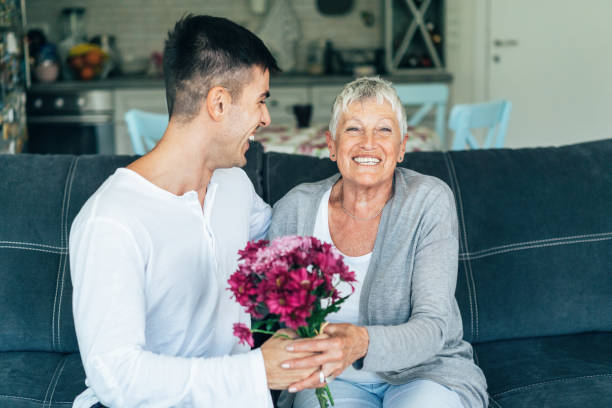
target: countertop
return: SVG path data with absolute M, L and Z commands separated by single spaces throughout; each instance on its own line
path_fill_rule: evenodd
M 86 90 L 150 89 L 164 89 L 164 82 L 162 78 L 152 78 L 141 76 L 121 76 L 102 80 L 80 81 L 59 81 L 52 83 L 33 83 L 29 90 L 31 92 L 47 92 Z M 319 85 L 341 85 L 353 80 L 354 76 L 334 75 L 323 75 L 287 74 L 283 73 L 271 76 L 271 86 L 296 86 Z M 382 77 L 394 83 L 431 83 L 435 82 L 450 83 L 453 76 L 447 72 L 434 72 L 421 71 L 404 75 L 383 75 Z

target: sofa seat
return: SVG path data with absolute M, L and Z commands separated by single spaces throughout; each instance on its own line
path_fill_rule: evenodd
M 84 379 L 85 375 L 78 353 L 65 354 L 50 352 L 0 352 L 0 407 L 9 406 L 15 408 L 63 408 L 70 407 L 75 396 L 85 389 Z
M 585 333 L 570 335 L 490 342 L 474 345 L 477 360 L 487 379 L 491 408 L 556 407 L 554 408 L 595 406 L 612 408 L 612 333 Z

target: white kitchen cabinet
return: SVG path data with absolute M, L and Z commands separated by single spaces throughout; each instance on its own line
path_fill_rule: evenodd
M 294 124 L 295 120 L 293 112 L 293 106 L 299 104 L 305 104 L 310 103 L 308 88 L 306 86 L 300 87 L 289 87 L 273 86 L 271 89 L 271 95 L 266 102 L 271 118 L 273 125 L 283 125 Z
M 167 114 L 167 109 L 165 93 L 165 89 L 118 89 L 114 91 L 114 104 L 115 108 L 114 117 L 115 141 L 115 150 L 116 154 L 133 154 L 133 151 L 125 120 L 125 113 L 131 109 L 138 109 L 149 112 Z
M 313 115 L 311 123 L 316 124 L 328 124 L 331 117 L 331 111 L 335 99 L 342 89 L 344 85 L 328 85 L 324 86 L 312 86 L 312 93 L 311 102 L 313 106 Z

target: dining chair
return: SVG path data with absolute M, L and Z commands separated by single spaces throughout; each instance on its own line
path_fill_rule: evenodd
M 446 110 L 449 94 L 448 86 L 444 84 L 403 84 L 394 86 L 401 102 L 405 106 L 420 106 L 420 108 L 408 118 L 408 126 L 415 126 L 422 122 L 431 110 L 435 108 L 435 131 L 439 138 L 442 148 L 446 148 Z
M 454 133 L 454 137 L 451 150 L 465 150 L 468 146 L 472 149 L 487 148 L 501 148 L 503 147 L 512 106 L 511 102 L 504 100 L 475 104 L 464 104 L 454 106 L 450 114 L 449 123 L 449 127 Z M 471 130 L 486 128 L 487 129 L 486 137 L 481 146 Z
M 152 149 L 162 137 L 165 131 L 169 121 L 167 114 L 160 114 L 148 112 L 136 109 L 133 109 L 126 112 L 125 117 L 134 153 L 138 155 L 143 155 Z

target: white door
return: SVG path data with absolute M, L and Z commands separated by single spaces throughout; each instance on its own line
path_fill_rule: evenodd
M 513 104 L 505 146 L 513 147 L 560 145 L 612 137 L 612 0 L 490 0 L 490 26 L 488 42 L 487 96 L 489 100 L 500 99 L 509 99 Z

